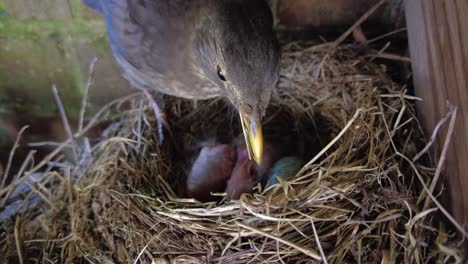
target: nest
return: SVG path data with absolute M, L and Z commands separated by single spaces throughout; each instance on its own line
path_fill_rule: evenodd
M 170 129 L 163 144 L 158 144 L 155 115 L 141 94 L 134 94 L 111 103 L 89 120 L 88 124 L 38 164 L 29 156 L 12 183 L 4 187 L 1 198 L 4 205 L 12 202 L 13 190 L 25 182 L 29 182 L 27 190 L 20 195 L 19 216 L 2 221 L 0 246 L 3 262 L 12 261 L 118 263 L 261 263 L 318 263 L 325 258 L 328 263 L 422 263 L 442 261 L 461 261 L 462 245 L 448 225 L 442 222 L 434 199 L 432 179 L 437 181 L 438 173 L 425 145 L 413 106 L 416 99 L 388 78 L 385 66 L 374 64 L 368 54 L 348 45 L 302 43 L 294 42 L 283 46 L 282 74 L 265 121 L 265 134 L 284 144 L 292 145 L 308 162 L 294 178 L 268 189 L 258 186 L 253 194 L 245 194 L 238 200 L 203 203 L 181 196 L 190 162 L 203 140 L 214 137 L 219 141 L 230 141 L 241 133 L 237 116 L 227 103 L 221 100 L 195 102 L 166 97 L 165 107 Z M 96 127 L 105 127 L 97 137 L 89 134 Z M 72 162 L 66 162 L 63 153 L 71 153 Z

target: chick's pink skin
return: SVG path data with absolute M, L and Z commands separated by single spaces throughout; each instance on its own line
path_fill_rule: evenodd
M 251 193 L 252 189 L 254 186 L 255 161 L 249 160 L 247 152 L 245 156 L 238 152 L 238 159 L 227 184 L 225 192 L 233 199 L 239 199 L 243 193 Z
M 243 193 L 251 193 L 254 187 L 271 168 L 278 157 L 270 144 L 266 144 L 262 162 L 259 167 L 254 160 L 249 160 L 248 153 L 245 144 L 239 144 L 237 147 L 237 161 L 227 184 L 225 192 L 233 199 L 239 199 Z
M 214 196 L 211 196 L 210 192 L 223 192 L 226 186 L 226 183 L 231 175 L 236 159 L 236 149 L 229 145 L 219 145 L 215 146 L 206 146 L 202 148 L 198 157 L 192 166 L 192 168 L 186 183 L 188 197 L 197 199 L 202 202 L 205 202 L 215 200 Z

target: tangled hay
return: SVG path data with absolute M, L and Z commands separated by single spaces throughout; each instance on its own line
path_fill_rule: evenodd
M 4 205 L 12 201 L 13 189 L 22 182 L 30 181 L 30 189 L 22 195 L 21 216 L 2 222 L 0 246 L 2 262 L 21 260 L 25 262 L 156 263 L 318 263 L 324 257 L 328 263 L 416 263 L 461 261 L 461 245 L 447 225 L 440 221 L 434 199 L 425 192 L 436 174 L 435 165 L 427 153 L 418 154 L 424 147 L 423 137 L 413 107 L 414 98 L 388 78 L 383 66 L 372 63 L 367 54 L 362 54 L 351 46 L 317 45 L 293 42 L 283 47 L 282 75 L 265 123 L 265 133 L 285 144 L 291 143 L 309 161 L 293 180 L 266 190 L 259 186 L 254 194 L 244 194 L 239 201 L 202 203 L 183 197 L 183 188 L 190 159 L 196 152 L 200 142 L 214 136 L 220 141 L 228 141 L 240 134 L 239 123 L 227 104 L 219 99 L 195 103 L 169 97 L 165 106 L 171 128 L 165 143 L 158 145 L 154 114 L 146 105 L 144 97 L 136 94 L 109 104 L 76 133 L 76 140 L 68 140 L 37 165 L 29 157 L 15 181 L 2 189 L 1 196 Z M 91 129 L 104 123 L 107 128 L 97 138 L 88 135 Z M 66 162 L 62 154 L 65 149 L 72 150 L 75 163 Z M 32 208 L 28 208 L 27 201 L 39 196 L 43 199 Z M 41 177 L 34 182 L 29 179 L 39 172 Z

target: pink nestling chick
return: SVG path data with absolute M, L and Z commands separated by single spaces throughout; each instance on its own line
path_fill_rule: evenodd
M 226 186 L 226 183 L 230 177 L 233 170 L 236 159 L 236 148 L 230 145 L 220 145 L 214 146 L 212 145 L 203 147 L 198 157 L 194 163 L 186 183 L 187 193 L 188 197 L 197 199 L 202 202 L 212 201 L 217 199 L 210 194 L 223 192 Z
M 243 193 L 251 193 L 256 184 L 262 180 L 270 170 L 274 163 L 279 157 L 270 144 L 265 144 L 264 153 L 261 164 L 258 166 L 254 160 L 249 160 L 248 152 L 244 143 L 242 143 L 237 145 L 237 160 L 231 175 L 227 183 L 226 189 L 225 191 L 231 199 L 239 199 Z

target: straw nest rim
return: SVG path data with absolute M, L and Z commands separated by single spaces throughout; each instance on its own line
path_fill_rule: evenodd
M 177 198 L 177 187 L 184 181 L 184 171 L 178 161 L 185 155 L 182 143 L 191 146 L 201 139 L 200 128 L 214 121 L 217 128 L 229 124 L 236 130 L 236 120 L 226 120 L 227 104 L 219 100 L 194 103 L 169 97 L 166 105 L 173 132 L 167 143 L 157 145 L 154 115 L 141 94 L 134 94 L 111 103 L 89 120 L 87 125 L 38 164 L 29 157 L 15 181 L 1 191 L 3 203 L 11 202 L 13 190 L 23 182 L 30 182 L 30 190 L 21 196 L 24 202 L 39 196 L 43 200 L 30 209 L 25 202 L 21 217 L 4 221 L 1 227 L 4 232 L 0 246 L 4 259 L 37 260 L 59 262 L 71 261 L 104 262 L 202 263 L 206 262 L 229 263 L 293 262 L 302 263 L 326 262 L 331 263 L 355 262 L 374 263 L 382 260 L 412 263 L 420 263 L 430 260 L 461 260 L 461 245 L 447 225 L 440 221 L 436 211 L 441 210 L 435 202 L 431 180 L 436 176 L 435 165 L 427 152 L 413 106 L 416 99 L 387 77 L 384 66 L 373 63 L 369 55 L 349 45 L 320 44 L 293 42 L 283 46 L 281 79 L 272 100 L 270 112 L 282 111 L 298 122 L 291 125 L 299 135 L 324 129 L 330 139 L 318 149 L 295 178 L 266 190 L 258 190 L 252 195 L 244 194 L 239 201 L 200 203 L 192 199 Z M 86 133 L 103 122 L 106 126 L 99 138 L 88 138 Z M 75 166 L 63 158 L 64 148 L 74 151 Z M 32 182 L 31 176 L 40 172 L 41 177 Z M 119 109 L 119 115 L 110 115 L 111 110 Z M 320 124 L 312 124 L 320 118 Z

